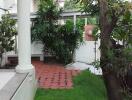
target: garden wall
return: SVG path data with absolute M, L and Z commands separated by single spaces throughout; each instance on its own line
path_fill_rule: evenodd
M 75 61 L 77 61 L 87 63 L 91 63 L 95 61 L 95 41 L 85 41 L 84 44 L 83 44 L 76 50 L 75 57 Z M 96 46 L 96 60 L 100 59 L 100 53 L 99 48 L 100 44 L 100 40 L 98 40 Z

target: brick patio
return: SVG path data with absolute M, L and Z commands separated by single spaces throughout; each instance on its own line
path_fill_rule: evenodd
M 72 78 L 80 73 L 80 71 L 78 70 L 69 70 L 65 69 L 63 65 L 57 64 L 45 64 L 42 62 L 38 61 L 34 61 L 32 62 L 35 67 L 37 75 L 37 77 L 39 81 L 39 86 L 40 88 L 51 89 L 69 89 L 73 88 L 73 85 Z

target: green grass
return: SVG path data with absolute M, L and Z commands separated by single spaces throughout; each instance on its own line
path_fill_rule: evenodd
M 65 90 L 67 89 L 61 90 L 52 90 L 38 89 L 35 97 L 35 100 L 107 100 L 105 87 L 104 86 L 103 82 L 101 78 L 92 74 L 88 71 L 85 71 L 83 72 L 79 75 L 74 78 L 74 87 L 73 89 Z

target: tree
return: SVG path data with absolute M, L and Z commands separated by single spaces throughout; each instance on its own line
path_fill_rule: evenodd
M 55 54 L 60 61 L 65 64 L 72 62 L 74 52 L 78 45 L 80 38 L 82 38 L 81 33 L 77 30 L 74 31 L 74 26 L 72 22 L 67 21 L 65 25 L 59 25 L 58 22 L 59 16 L 60 18 L 61 9 L 59 9 L 56 3 L 51 0 L 40 0 L 40 2 L 38 6 L 37 18 L 33 20 L 32 33 L 32 40 L 35 41 L 37 40 L 42 42 L 44 46 L 44 53 L 47 48 L 49 52 L 50 51 Z
M 52 43 L 53 40 L 50 40 L 48 36 L 49 36 L 54 33 L 58 33 L 55 31 L 57 31 L 56 26 L 55 24 L 57 23 L 57 19 L 59 18 L 61 10 L 57 8 L 57 3 L 53 2 L 53 0 L 39 0 L 38 5 L 37 18 L 34 19 L 33 22 L 34 23 L 32 29 L 32 40 L 39 40 L 43 42 L 43 43 L 47 42 L 51 42 L 51 44 L 49 45 L 45 44 L 46 46 L 46 47 L 52 45 L 53 41 Z M 50 35 L 47 35 L 48 34 Z
M 81 6 L 80 3 L 76 4 L 75 1 L 69 0 L 65 0 L 64 7 L 64 11 L 76 11 L 80 10 Z
M 119 71 L 119 68 L 115 68 L 117 67 L 116 65 L 118 64 L 113 64 L 113 59 L 111 59 L 111 54 L 112 56 L 114 55 L 114 59 L 116 56 L 116 53 L 112 50 L 116 50 L 114 49 L 117 45 L 116 46 L 116 42 L 113 38 L 113 34 L 115 30 L 113 29 L 117 28 L 117 24 L 118 24 L 120 20 L 121 22 L 120 18 L 126 15 L 129 11 L 130 13 L 131 5 L 129 2 L 121 0 L 77 0 L 77 2 L 81 2 L 83 4 L 83 8 L 86 13 L 91 14 L 91 16 L 95 16 L 99 17 L 97 19 L 99 23 L 98 22 L 98 26 L 101 32 L 100 34 L 101 44 L 100 48 L 101 50 L 100 66 L 101 66 L 103 73 L 103 77 L 105 85 L 107 90 L 108 98 L 110 100 L 121 100 L 123 99 L 121 89 L 121 85 L 119 80 L 117 76 L 117 72 Z M 115 53 L 115 54 L 113 54 L 111 53 Z M 121 57 L 120 55 L 119 57 Z M 117 60 L 116 61 L 117 63 Z
M 66 64 L 70 63 L 74 60 L 74 56 L 76 48 L 78 48 L 82 41 L 83 41 L 83 36 L 82 38 L 83 33 L 82 29 L 84 24 L 83 21 L 79 22 L 81 21 L 77 21 L 77 25 L 75 30 L 74 25 L 74 24 L 72 20 L 67 20 L 65 24 L 66 25 L 61 25 L 59 29 L 58 30 L 58 34 L 56 36 L 57 40 L 59 40 L 59 43 L 58 41 L 56 46 L 55 44 L 55 48 L 54 50 L 57 54 L 57 56 L 58 54 L 61 61 L 62 63 L 63 61 L 65 65 Z
M 32 27 L 32 41 L 41 41 L 44 45 L 44 49 L 45 47 L 44 52 L 45 50 L 46 49 L 52 47 L 54 47 L 52 46 L 56 43 L 54 42 L 57 31 L 57 27 L 56 26 L 57 20 L 60 15 L 61 10 L 57 8 L 57 4 L 54 2 L 52 1 L 54 0 L 39 0 L 38 5 L 37 18 L 33 20 L 33 24 L 34 23 Z
M 11 18 L 9 13 L 8 13 L 4 15 L 3 15 L 0 21 L 0 56 L 1 60 L 0 64 L 1 66 L 2 58 L 2 54 L 5 52 L 13 50 L 14 48 L 15 38 L 14 40 L 15 36 L 16 35 L 17 35 L 16 28 L 15 24 L 16 26 L 16 21 L 15 20 Z

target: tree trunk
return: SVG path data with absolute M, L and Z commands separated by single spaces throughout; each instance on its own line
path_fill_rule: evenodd
M 2 54 L 0 52 L 0 67 L 2 67 Z
M 105 32 L 101 34 L 105 34 L 105 36 L 102 36 L 101 39 L 101 67 L 102 69 L 104 82 L 107 90 L 108 100 L 122 100 L 123 98 L 122 99 L 121 89 L 121 85 L 118 80 L 117 75 L 117 73 L 114 73 L 113 67 L 114 67 L 111 62 L 111 58 L 110 60 L 108 56 L 109 50 L 111 47 L 111 42 L 109 36 L 108 37 L 107 31 L 103 31 Z M 106 35 L 107 34 L 107 37 Z
M 99 1 L 100 17 L 100 21 L 101 37 L 101 47 L 100 45 L 101 51 L 101 65 L 100 65 L 102 69 L 103 73 L 104 82 L 107 90 L 108 100 L 122 100 L 121 91 L 120 85 L 118 81 L 115 73 L 113 73 L 112 69 L 111 58 L 110 60 L 108 53 L 109 55 L 109 49 L 110 51 L 112 46 L 111 42 L 110 37 L 111 39 L 110 35 L 111 37 L 111 33 L 113 29 L 111 22 L 109 22 L 109 17 L 108 12 L 109 10 L 108 5 L 108 1 L 106 0 L 97 0 Z
M 122 100 L 123 98 L 121 92 L 121 85 L 116 75 L 113 73 L 112 72 L 105 74 L 104 70 L 103 72 L 103 77 L 105 85 L 107 90 L 108 100 Z

